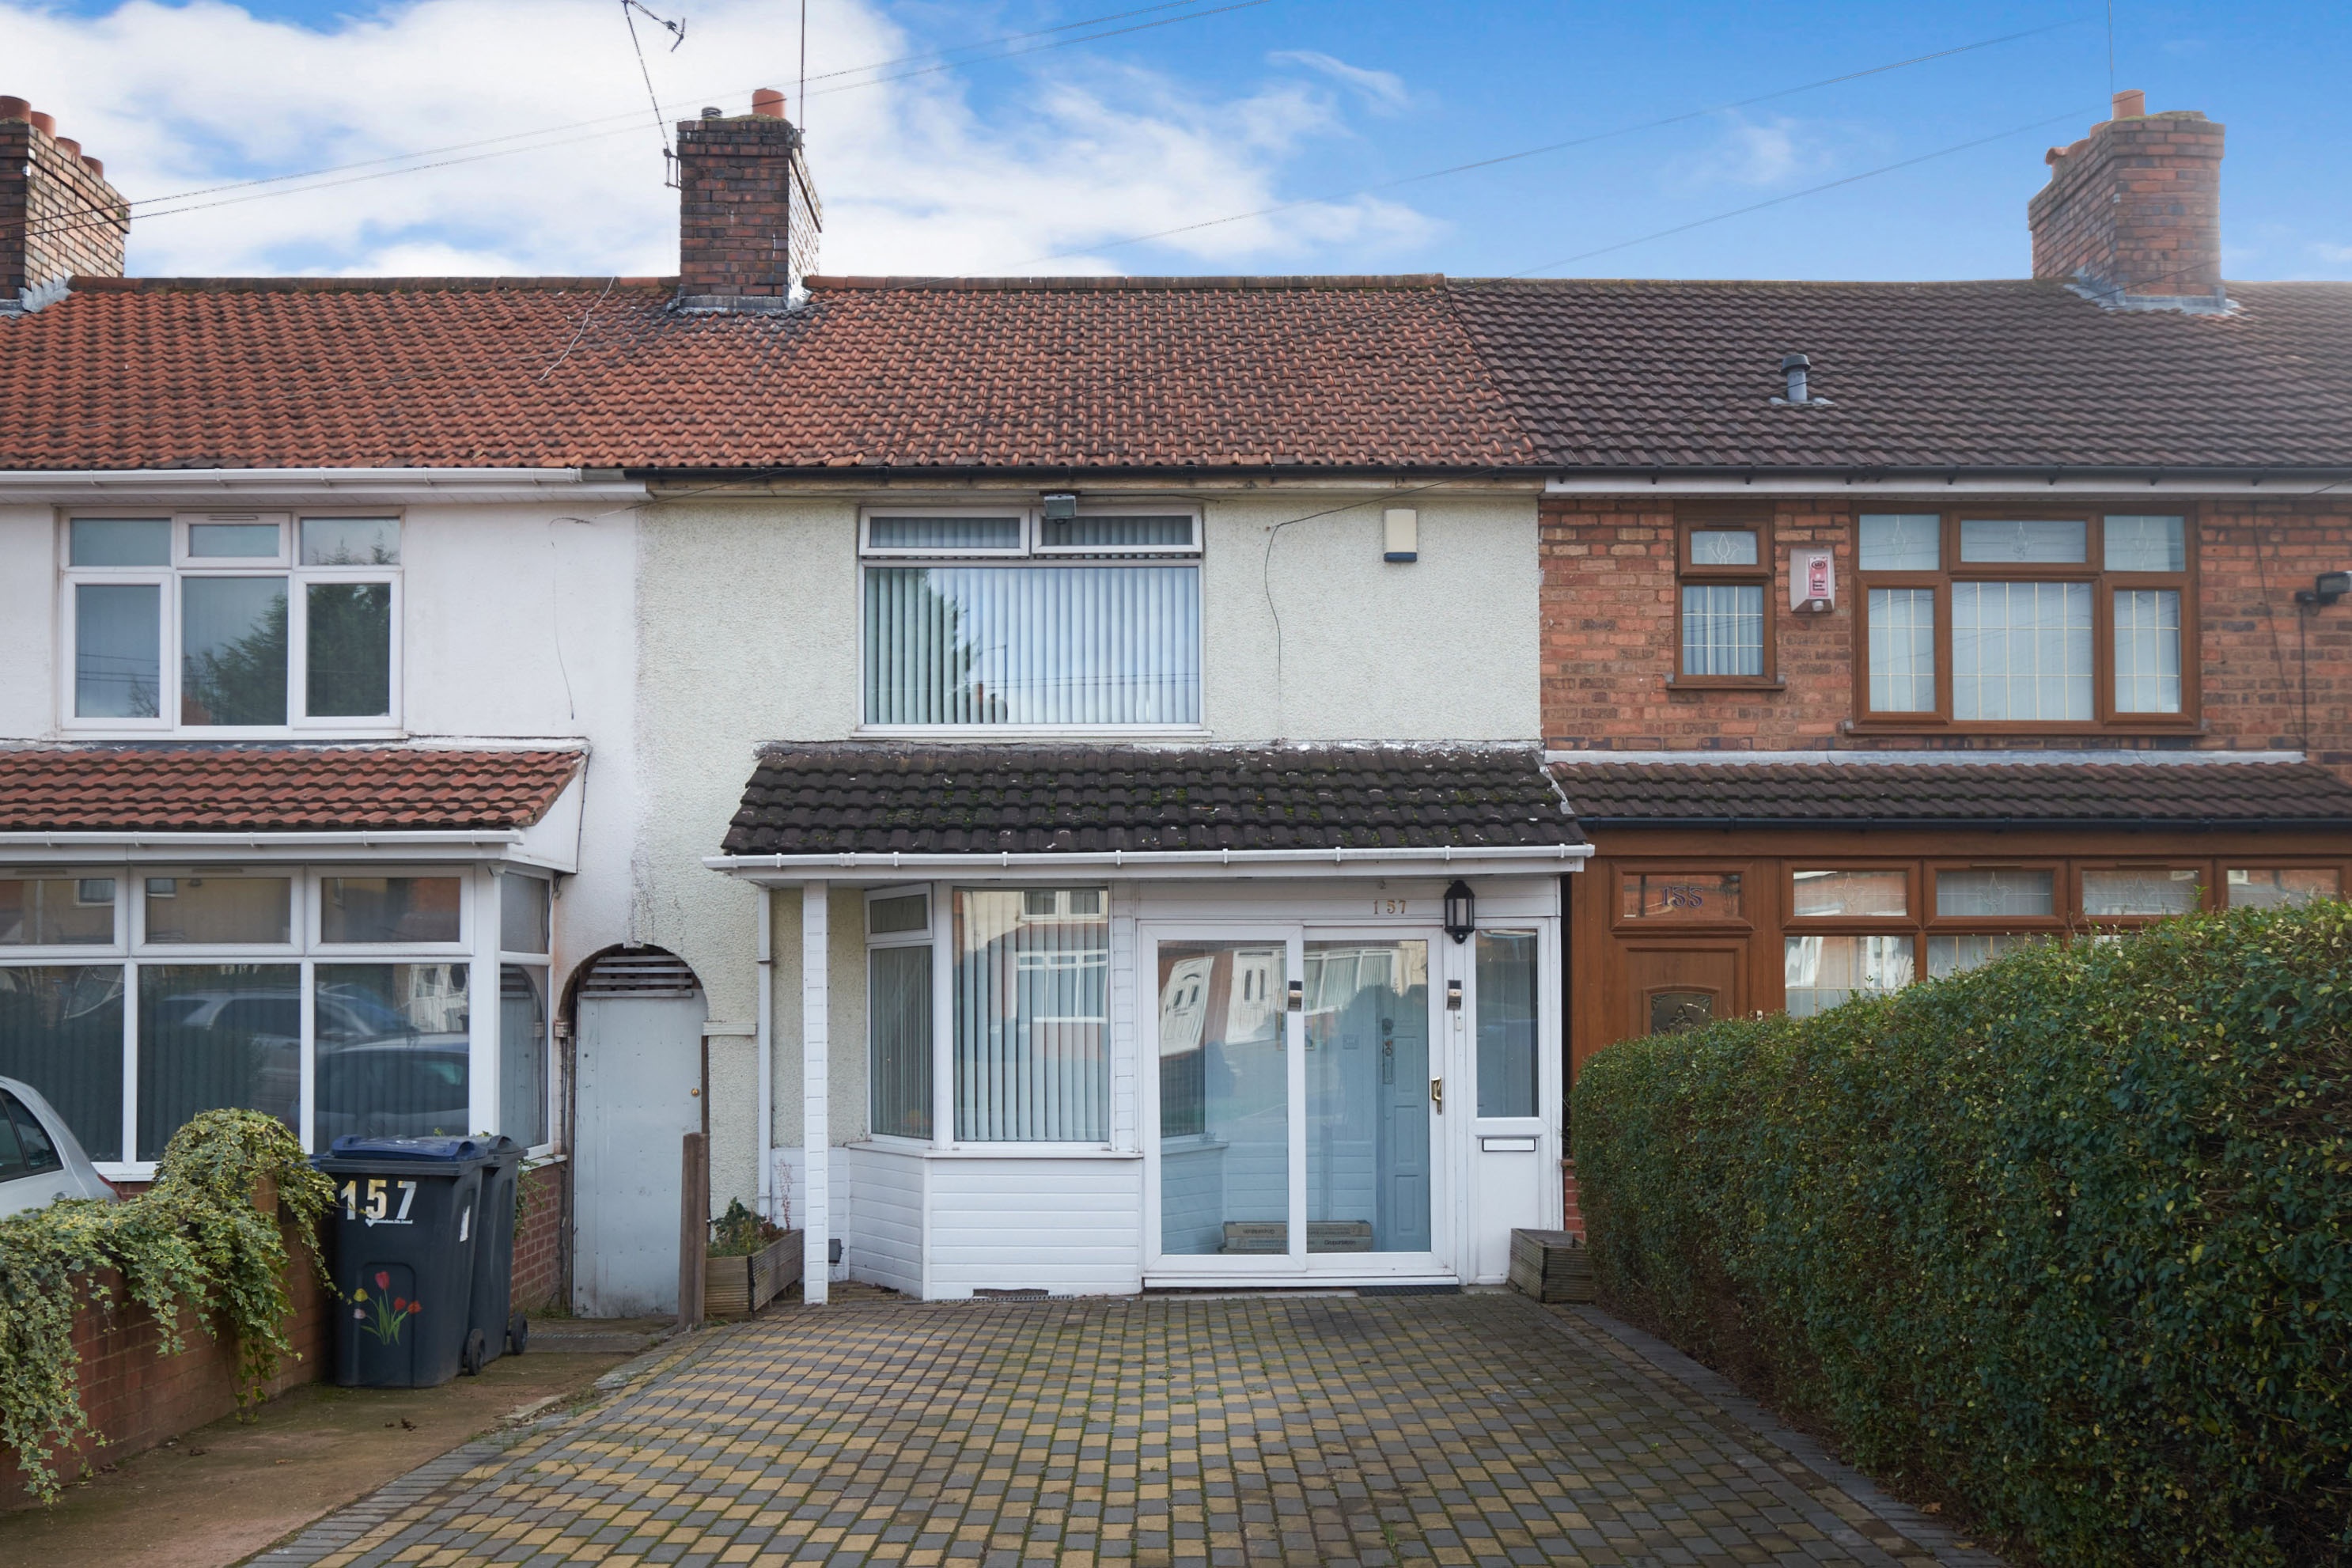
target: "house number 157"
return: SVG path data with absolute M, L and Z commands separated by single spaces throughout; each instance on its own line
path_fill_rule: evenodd
M 1372 900 L 1372 911 L 1375 915 L 1391 916 L 1402 916 L 1407 912 L 1407 901 L 1400 899 L 1388 899 Z

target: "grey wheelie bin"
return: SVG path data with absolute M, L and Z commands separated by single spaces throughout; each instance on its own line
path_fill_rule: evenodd
M 485 1144 L 485 1161 L 475 1233 L 477 1248 L 470 1297 L 468 1352 L 475 1354 L 471 1334 L 481 1336 L 474 1370 L 504 1353 L 522 1354 L 528 1341 L 528 1319 L 512 1309 L 512 1276 L 519 1175 L 524 1151 L 514 1140 L 501 1134 Z
M 347 1136 L 335 1140 L 329 1153 L 312 1161 L 335 1186 L 329 1215 L 333 1278 L 342 1299 L 336 1309 L 336 1382 L 346 1387 L 426 1387 L 446 1383 L 461 1370 L 478 1371 L 483 1349 L 471 1323 L 484 1172 L 491 1150 L 484 1140 L 454 1137 L 372 1138 Z

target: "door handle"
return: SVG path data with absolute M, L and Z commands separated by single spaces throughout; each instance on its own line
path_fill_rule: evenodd
M 1430 1081 L 1430 1090 L 1433 1106 L 1435 1111 L 1441 1115 L 1444 1111 L 1444 1086 L 1443 1078 L 1433 1078 Z

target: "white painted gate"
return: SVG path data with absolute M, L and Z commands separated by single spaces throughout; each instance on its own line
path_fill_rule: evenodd
M 707 1016 L 706 1000 L 688 965 L 669 953 L 651 951 L 611 954 L 599 961 L 580 990 L 577 1008 L 574 1310 L 585 1317 L 621 1317 L 672 1313 L 677 1309 L 681 1139 L 702 1127 L 701 1029 Z

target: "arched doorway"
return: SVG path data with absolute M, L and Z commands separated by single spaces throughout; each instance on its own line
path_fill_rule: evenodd
M 659 948 L 614 949 L 593 959 L 575 984 L 577 1134 L 575 1144 L 573 1310 L 585 1317 L 628 1317 L 675 1312 L 677 1309 L 681 1140 L 687 1132 L 704 1131 L 702 1032 L 708 1008 L 698 980 L 686 962 Z

